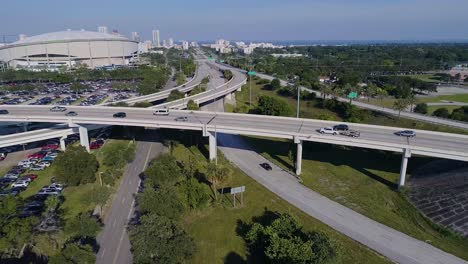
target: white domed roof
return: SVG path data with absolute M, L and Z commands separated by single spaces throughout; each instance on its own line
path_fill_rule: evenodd
M 22 40 L 12 43 L 12 45 L 20 45 L 37 43 L 52 42 L 62 41 L 85 40 L 120 40 L 129 41 L 127 38 L 110 34 L 88 31 L 61 31 L 57 32 L 47 33 L 39 35 L 28 37 Z

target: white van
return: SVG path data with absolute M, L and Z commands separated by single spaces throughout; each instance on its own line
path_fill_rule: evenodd
M 169 115 L 169 109 L 165 108 L 161 109 L 156 109 L 154 113 L 152 114 L 155 115 L 165 116 Z

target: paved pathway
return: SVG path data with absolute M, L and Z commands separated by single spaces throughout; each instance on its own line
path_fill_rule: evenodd
M 135 158 L 127 167 L 119 188 L 115 196 L 109 213 L 104 221 L 105 226 L 103 230 L 98 236 L 97 240 L 100 246 L 96 261 L 97 264 L 131 264 L 132 260 L 131 247 L 128 235 L 126 229 L 129 220 L 132 215 L 134 204 L 134 195 L 137 191 L 140 182 L 139 175 L 145 168 L 148 162 L 164 149 L 162 144 L 150 142 L 137 142 L 137 146 Z
M 394 261 L 400 263 L 437 264 L 468 263 L 463 260 L 442 251 L 428 244 L 413 238 L 370 219 L 343 206 L 315 192 L 299 183 L 296 178 L 280 168 L 272 164 L 273 171 L 266 171 L 258 165 L 268 161 L 254 151 L 250 149 L 240 137 L 232 135 L 218 134 L 219 147 L 225 156 L 248 175 L 271 191 L 308 214 L 347 236 L 363 244 Z

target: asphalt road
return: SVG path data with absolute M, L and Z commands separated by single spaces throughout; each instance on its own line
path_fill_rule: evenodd
M 467 262 L 421 241 L 413 238 L 370 219 L 315 192 L 299 183 L 296 178 L 270 162 L 273 171 L 266 171 L 258 164 L 268 161 L 253 150 L 238 136 L 222 134 L 218 134 L 219 147 L 225 157 L 236 165 L 248 175 L 271 191 L 308 214 L 344 234 L 398 263 L 421 264 L 444 264 L 467 263 Z
M 151 109 L 89 107 L 68 107 L 68 109 L 78 112 L 78 116 L 70 118 L 64 116 L 64 112 L 50 112 L 48 107 L 40 106 L 21 107 L 17 106 L 5 106 L 1 107 L 10 111 L 10 115 L 1 115 L 0 120 L 8 121 L 15 120 L 43 121 L 42 117 L 60 123 L 67 123 L 71 119 L 74 123 L 91 124 L 105 124 L 143 126 L 156 126 L 177 127 L 198 130 L 207 125 L 219 132 L 250 135 L 262 132 L 265 136 L 289 138 L 293 135 L 302 135 L 304 140 L 337 144 L 348 145 L 353 142 L 371 144 L 378 146 L 394 146 L 396 152 L 404 147 L 423 150 L 429 150 L 433 152 L 453 154 L 464 159 L 468 154 L 468 137 L 454 134 L 415 130 L 418 135 L 414 138 L 399 137 L 392 134 L 401 128 L 397 128 L 354 124 L 349 124 L 350 128 L 361 131 L 361 138 L 351 139 L 343 136 L 323 135 L 317 133 L 317 128 L 335 125 L 337 122 L 319 120 L 273 117 L 254 115 L 224 114 L 213 112 L 191 111 L 178 111 L 172 110 L 168 116 L 154 116 Z M 123 119 L 112 118 L 113 113 L 124 110 L 128 116 Z M 188 116 L 188 122 L 175 122 L 175 118 L 181 116 Z
M 134 161 L 128 164 L 120 184 L 119 188 L 114 197 L 111 208 L 104 221 L 104 228 L 98 236 L 97 240 L 100 246 L 99 252 L 97 253 L 96 264 L 128 264 L 132 263 L 131 247 L 126 227 L 133 213 L 134 205 L 134 195 L 136 194 L 140 181 L 139 175 L 145 169 L 147 164 L 157 155 L 163 151 L 163 147 L 161 143 L 157 143 L 148 141 L 138 141 L 137 146 L 136 153 Z

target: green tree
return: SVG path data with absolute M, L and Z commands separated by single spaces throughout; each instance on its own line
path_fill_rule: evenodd
M 448 109 L 446 108 L 439 108 L 435 110 L 432 114 L 434 116 L 444 118 L 448 118 L 450 117 L 450 113 Z
M 172 90 L 169 95 L 167 99 L 168 102 L 173 101 L 184 98 L 185 94 L 184 93 L 179 91 L 180 90 Z
M 422 114 L 427 114 L 428 112 L 428 107 L 426 103 L 420 103 L 416 105 L 414 109 L 414 112 Z
M 181 72 L 178 72 L 175 77 L 176 77 L 176 84 L 179 86 L 185 83 L 185 79 L 186 79 L 185 75 Z
M 56 211 L 61 203 L 61 201 L 59 197 L 57 196 L 49 196 L 45 201 L 44 203 L 47 209 L 47 211 L 54 212 Z
M 141 224 L 130 229 L 130 239 L 132 246 L 134 261 L 137 264 L 157 263 L 174 264 L 183 263 L 193 255 L 196 249 L 193 239 L 175 222 L 166 217 L 158 216 L 154 214 L 142 215 L 140 221 Z
M 272 80 L 270 84 L 271 89 L 273 90 L 277 90 L 281 88 L 281 83 L 279 79 L 276 78 Z
M 67 243 L 60 253 L 56 255 L 50 257 L 48 263 L 51 264 L 92 264 L 96 262 L 96 257 L 91 246 L 87 244 L 83 245 L 79 245 L 75 243 Z
M 292 110 L 291 109 L 287 103 L 287 102 L 278 98 L 263 95 L 259 97 L 258 102 L 258 109 L 259 113 L 264 115 L 283 116 L 287 116 L 291 115 Z
M 301 226 L 294 217 L 286 213 L 282 214 L 270 212 L 266 212 L 266 214 L 271 214 L 272 220 L 268 223 L 257 222 L 252 225 L 245 236 L 247 242 L 252 251 L 259 251 L 268 261 L 264 262 L 275 263 L 301 264 L 310 263 L 324 263 L 330 261 L 336 254 L 332 243 L 326 235 L 316 232 L 312 233 L 303 231 Z
M 226 80 L 230 80 L 233 76 L 232 71 L 230 70 L 224 70 L 223 73 L 223 75 Z
M 153 104 L 149 102 L 145 101 L 143 102 L 138 102 L 134 104 L 133 103 L 133 107 L 142 108 L 147 108 L 153 106 Z
M 94 182 L 96 178 L 95 174 L 98 168 L 98 162 L 93 154 L 87 152 L 85 148 L 81 146 L 71 146 L 61 155 L 59 155 L 55 161 L 55 168 L 54 172 L 58 180 L 68 185 L 74 186 L 82 184 Z
M 144 174 L 149 181 L 155 186 L 168 185 L 173 185 L 183 179 L 183 176 L 180 168 L 177 163 L 176 159 L 173 156 L 166 154 L 161 155 L 151 163 L 151 164 L 144 172 Z
M 109 167 L 113 167 L 122 168 L 126 164 L 133 161 L 135 154 L 136 150 L 136 146 L 133 142 L 119 141 L 112 141 L 107 144 L 102 148 L 103 164 Z
M 149 186 L 143 192 L 138 194 L 137 199 L 139 206 L 140 211 L 144 214 L 154 214 L 167 217 L 171 219 L 178 219 L 183 212 L 184 208 L 182 203 L 179 198 L 177 194 L 177 189 L 173 186 L 169 186 L 167 185 L 162 187 L 155 189 Z
M 402 98 L 395 100 L 393 107 L 394 110 L 398 111 L 398 118 L 400 118 L 401 112 L 401 111 L 405 110 L 408 106 L 409 105 L 408 100 Z
M 69 237 L 77 237 L 85 239 L 88 238 L 96 238 L 97 234 L 101 231 L 101 225 L 96 218 L 92 216 L 89 213 L 85 212 L 71 218 L 66 221 L 64 229 L 65 233 L 69 235 Z
M 198 105 L 192 100 L 189 100 L 187 104 L 187 109 L 190 110 L 198 110 L 200 109 Z
M 205 190 L 205 186 L 207 188 L 205 184 L 199 182 L 199 181 L 192 177 L 187 177 L 182 186 L 183 187 L 183 191 L 185 195 L 187 207 L 194 209 L 201 208 L 207 205 L 210 200 L 210 197 Z
M 211 161 L 206 166 L 206 176 L 208 180 L 211 184 L 215 197 L 216 201 L 217 199 L 218 187 L 223 186 L 223 182 L 224 184 L 229 178 L 231 173 L 229 169 L 216 164 L 215 162 Z

